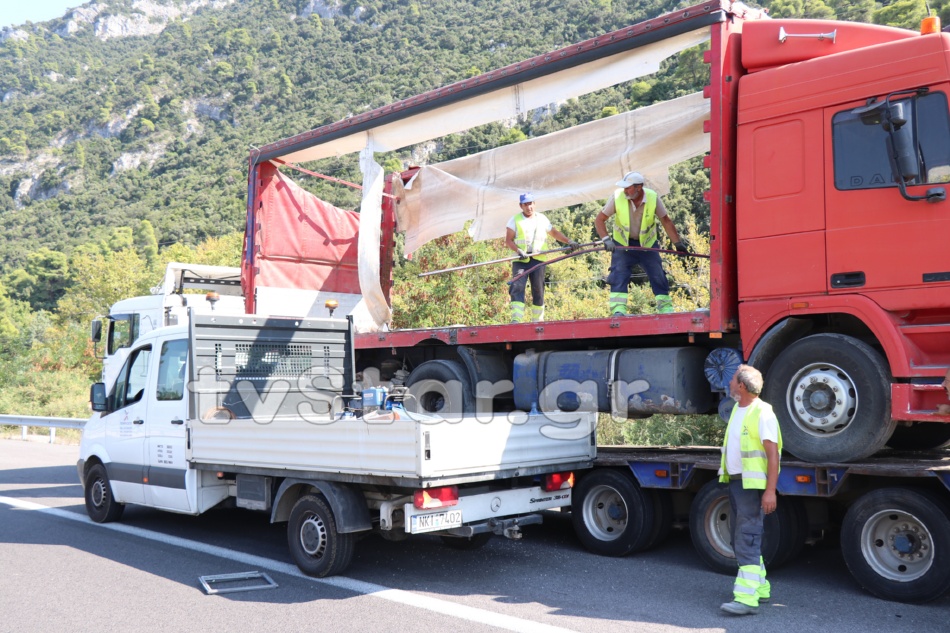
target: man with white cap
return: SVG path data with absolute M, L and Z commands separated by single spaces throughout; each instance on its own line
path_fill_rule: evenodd
M 533 304 L 532 311 L 532 321 L 542 321 L 544 313 L 544 266 L 539 266 L 549 257 L 537 254 L 543 251 L 546 239 L 549 235 L 560 242 L 567 244 L 576 250 L 578 243 L 568 238 L 560 231 L 554 228 L 546 216 L 535 211 L 535 199 L 532 193 L 523 193 L 519 200 L 521 211 L 508 222 L 506 229 L 506 246 L 517 253 L 521 258 L 512 262 L 512 275 L 515 276 L 527 269 L 534 267 L 534 271 L 510 285 L 511 309 L 511 322 L 515 323 L 524 321 L 526 284 L 530 278 Z
M 657 248 L 657 221 L 662 224 L 676 250 L 683 253 L 688 252 L 686 245 L 681 241 L 676 228 L 657 192 L 644 186 L 645 178 L 639 172 L 629 172 L 616 184 L 618 188 L 595 219 L 595 228 L 607 251 L 611 253 L 611 263 L 607 281 L 610 286 L 609 308 L 612 315 L 627 315 L 627 292 L 633 266 L 639 264 L 647 274 L 656 300 L 657 312 L 661 314 L 673 312 L 672 300 L 669 295 L 669 283 L 663 270 L 659 253 L 655 251 L 615 249 L 617 245 L 650 248 Z M 606 220 L 614 216 L 614 227 L 612 236 L 607 235 Z

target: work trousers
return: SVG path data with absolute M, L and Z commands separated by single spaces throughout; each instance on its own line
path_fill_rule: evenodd
M 669 283 L 663 269 L 659 252 L 652 250 L 639 251 L 635 250 L 623 250 L 617 249 L 612 253 L 610 266 L 607 281 L 610 286 L 611 293 L 627 293 L 633 267 L 638 264 L 642 267 L 648 276 L 652 290 L 655 296 L 664 296 L 669 294 Z M 639 246 L 639 242 L 633 241 L 630 246 Z
M 529 279 L 531 283 L 532 301 L 534 306 L 539 307 L 544 305 L 544 282 L 545 266 L 538 266 L 534 271 L 517 281 L 511 284 L 509 290 L 511 301 L 516 302 L 524 303 L 527 283 Z M 512 263 L 512 276 L 516 276 L 523 271 L 542 263 L 539 259 L 532 258 L 527 262 L 522 262 L 516 261 Z
M 735 601 L 752 606 L 758 606 L 759 600 L 770 598 L 770 584 L 766 579 L 766 571 L 761 553 L 762 539 L 764 531 L 764 513 L 761 507 L 762 489 L 744 489 L 741 478 L 732 477 L 728 485 L 730 503 L 733 514 L 732 529 L 732 543 L 739 569 L 734 586 L 734 597 Z

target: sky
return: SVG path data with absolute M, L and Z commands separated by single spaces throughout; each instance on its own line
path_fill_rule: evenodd
M 34 22 L 42 22 L 63 16 L 68 10 L 85 4 L 88 0 L 0 0 L 0 28 L 8 26 L 20 26 L 28 20 Z

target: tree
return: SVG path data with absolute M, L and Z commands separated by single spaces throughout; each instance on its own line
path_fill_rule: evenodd
M 30 306 L 35 310 L 54 310 L 57 302 L 68 286 L 69 272 L 68 259 L 65 254 L 43 247 L 27 256 L 26 271 L 30 278 L 35 281 L 29 295 Z
M 873 16 L 874 23 L 889 26 L 918 30 L 922 19 L 927 16 L 927 7 L 924 0 L 896 0 L 895 2 L 874 11 Z
M 136 229 L 134 237 L 134 244 L 143 258 L 145 258 L 147 267 L 152 270 L 157 263 L 158 253 L 158 244 L 153 225 L 147 220 L 141 220 Z
M 74 256 L 70 263 L 72 284 L 60 300 L 57 307 L 60 317 L 67 321 L 84 323 L 96 316 L 108 313 L 109 307 L 118 300 L 147 294 L 151 278 L 144 259 L 131 248 L 124 249 L 105 255 L 98 253 L 85 253 Z

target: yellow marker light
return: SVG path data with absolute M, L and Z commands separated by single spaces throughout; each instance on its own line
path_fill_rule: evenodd
M 796 475 L 795 478 L 796 483 L 805 484 L 810 483 L 813 478 L 809 475 Z
M 658 469 L 654 471 L 654 475 L 658 478 L 667 478 L 669 474 L 667 470 Z
M 937 33 L 941 32 L 941 24 L 939 16 L 932 16 L 922 19 L 921 24 L 920 33 L 923 35 Z

